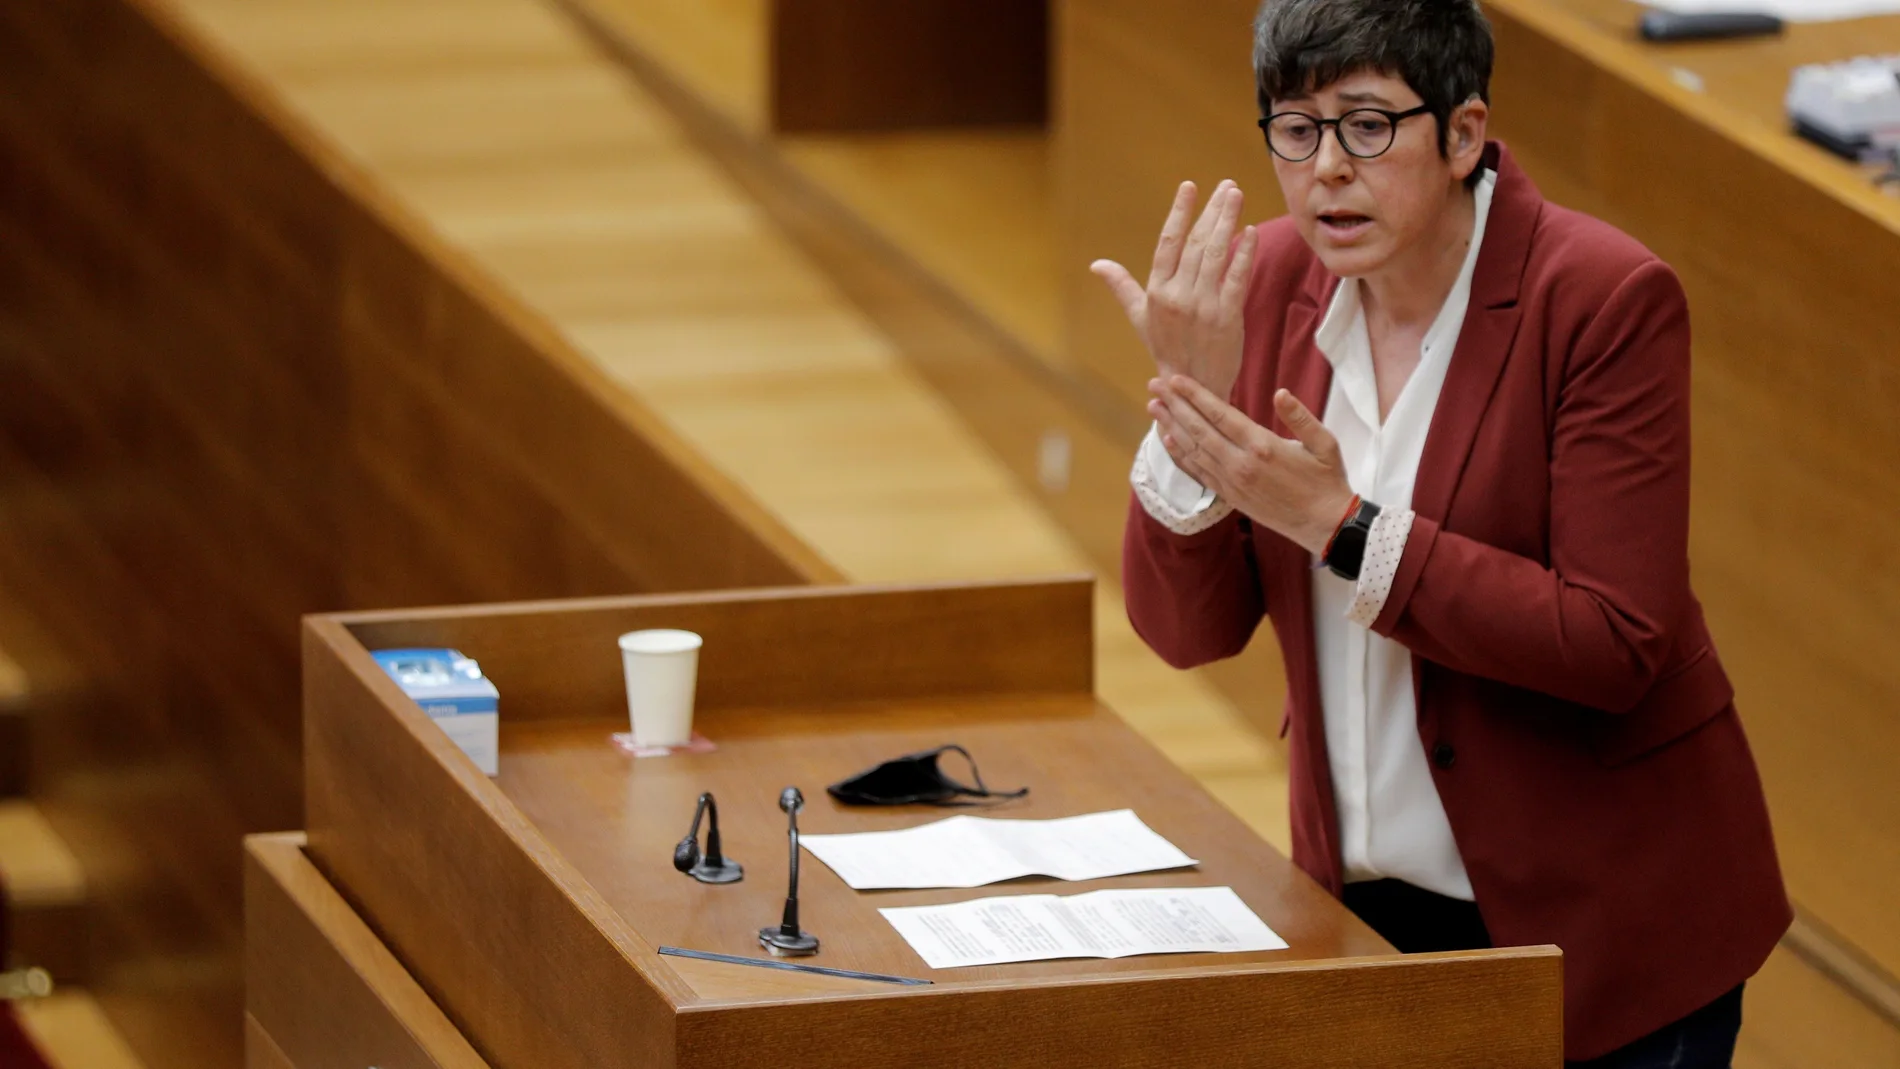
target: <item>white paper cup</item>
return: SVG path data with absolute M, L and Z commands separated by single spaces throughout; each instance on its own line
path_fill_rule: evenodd
M 703 642 L 700 634 L 669 628 L 629 632 L 617 638 L 622 655 L 632 733 L 637 746 L 679 746 L 691 740 L 698 655 Z

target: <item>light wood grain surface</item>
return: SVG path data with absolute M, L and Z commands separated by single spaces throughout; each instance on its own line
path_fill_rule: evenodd
M 605 708 L 586 721 L 522 723 L 505 730 L 499 787 L 621 915 L 632 920 L 646 942 L 757 957 L 756 930 L 777 920 L 787 887 L 786 821 L 776 805 L 781 787 L 798 786 L 807 800 L 800 830 L 815 834 L 894 830 L 965 812 L 922 807 L 842 807 L 823 788 L 889 758 L 953 742 L 971 750 L 987 782 L 1001 789 L 1029 785 L 1030 795 L 979 815 L 1039 819 L 1127 808 L 1202 864 L 1191 869 L 1075 883 L 1037 878 L 979 890 L 856 892 L 808 853 L 801 871 L 801 923 L 824 941 L 818 964 L 859 971 L 929 978 L 940 986 L 1062 977 L 1100 977 L 1187 967 L 1390 953 L 1389 948 L 1090 697 L 801 705 L 711 710 L 694 724 L 720 747 L 715 753 L 636 762 L 605 743 L 609 732 L 626 730 L 625 717 Z M 997 894 L 1067 894 L 1128 887 L 1229 886 L 1292 947 L 1279 952 L 1069 960 L 932 971 L 876 912 L 878 908 L 941 904 Z M 673 872 L 669 862 L 703 789 L 719 797 L 725 851 L 748 867 L 740 884 L 711 888 Z M 703 998 L 737 995 L 695 984 Z M 961 775 L 960 758 L 946 757 L 945 771 Z

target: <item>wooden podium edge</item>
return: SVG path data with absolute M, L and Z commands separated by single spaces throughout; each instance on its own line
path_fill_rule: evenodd
M 1294 961 L 1080 979 L 910 989 L 884 997 L 854 996 L 686 1008 L 681 1012 L 679 1069 L 758 1063 L 759 1053 L 796 1037 L 799 1055 L 786 1055 L 786 1064 L 978 1064 L 997 1067 L 1073 1064 L 1075 1051 L 1114 1052 L 1114 1064 L 1240 1069 L 1267 1064 L 1328 1065 L 1550 1067 L 1562 1065 L 1562 954 L 1555 945 L 1444 953 Z M 989 1022 L 1007 1019 L 1030 1043 L 1007 1050 L 984 1044 Z
M 311 1065 L 337 1060 L 386 1065 L 400 1055 L 405 1063 L 419 1062 L 442 1069 L 487 1069 L 488 1065 L 384 945 L 305 856 L 302 832 L 247 835 L 244 846 L 247 1044 L 253 1027 L 270 1046 L 256 1056 L 268 1063 L 271 1051 L 286 1064 Z
M 610 710 L 624 707 L 624 681 L 612 636 L 639 628 L 683 628 L 703 634 L 696 705 L 700 709 L 1023 694 L 1094 694 L 1094 580 L 1086 575 L 1048 579 L 936 584 L 791 587 L 549 601 L 329 616 L 366 648 L 452 647 L 474 656 L 503 693 L 504 719 L 575 714 L 572 709 Z

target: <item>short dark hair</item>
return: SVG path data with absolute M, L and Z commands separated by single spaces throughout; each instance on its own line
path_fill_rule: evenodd
M 1264 0 L 1255 19 L 1253 58 L 1261 116 L 1271 113 L 1271 101 L 1307 95 L 1362 69 L 1402 78 L 1421 98 L 1438 123 L 1440 156 L 1445 155 L 1449 118 L 1454 109 L 1475 96 L 1487 103 L 1494 48 L 1491 28 L 1476 0 Z

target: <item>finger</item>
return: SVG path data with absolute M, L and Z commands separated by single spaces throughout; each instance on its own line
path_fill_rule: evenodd
M 1132 323 L 1140 330 L 1145 315 L 1146 297 L 1145 290 L 1126 268 L 1117 262 L 1105 259 L 1094 261 L 1090 266 L 1090 271 L 1103 280 Z
M 1218 285 L 1224 278 L 1224 271 L 1235 250 L 1233 238 L 1244 204 L 1244 192 L 1236 184 L 1228 187 L 1219 216 L 1203 253 L 1204 261 L 1199 277 L 1207 280 L 1211 284 Z
M 1196 455 L 1196 448 L 1162 401 L 1158 398 L 1152 398 L 1148 405 L 1148 411 L 1155 422 L 1156 432 L 1164 448 L 1177 466 L 1205 488 L 1213 489 L 1219 494 L 1220 488 Z
M 1174 375 L 1167 381 L 1171 391 L 1181 396 L 1184 403 L 1195 411 L 1196 415 L 1218 434 L 1237 446 L 1246 446 L 1254 432 L 1265 432 L 1256 423 L 1194 379 L 1183 375 Z
M 1197 460 L 1205 470 L 1218 473 L 1216 478 L 1222 478 L 1238 464 L 1245 451 L 1243 446 L 1221 430 L 1179 386 L 1164 393 L 1163 401 L 1169 413 L 1194 447 Z M 1171 383 L 1192 382 L 1181 376 L 1175 376 Z M 1211 399 L 1213 395 L 1200 388 L 1201 396 Z
M 1230 318 L 1241 313 L 1251 282 L 1252 270 L 1258 245 L 1257 229 L 1249 225 L 1243 231 L 1238 241 L 1236 250 L 1225 274 L 1220 301 L 1223 315 Z
M 1191 444 L 1184 444 L 1182 434 L 1176 433 L 1162 436 L 1164 448 L 1177 466 L 1205 491 L 1210 491 L 1217 497 L 1231 500 L 1231 494 L 1217 473 L 1204 470 L 1193 453 Z
M 1178 188 L 1168 216 L 1160 233 L 1151 270 L 1151 282 L 1167 280 L 1173 276 L 1179 265 L 1182 247 L 1198 192 L 1193 181 L 1184 181 Z
M 1339 451 L 1336 438 L 1310 410 L 1288 390 L 1281 389 L 1275 393 L 1274 401 L 1277 412 L 1298 441 L 1311 453 L 1329 467 L 1339 467 Z
M 1230 183 L 1224 181 L 1218 186 L 1188 235 L 1174 278 L 1192 285 L 1199 276 L 1204 258 L 1203 251 L 1212 233 L 1229 190 Z

